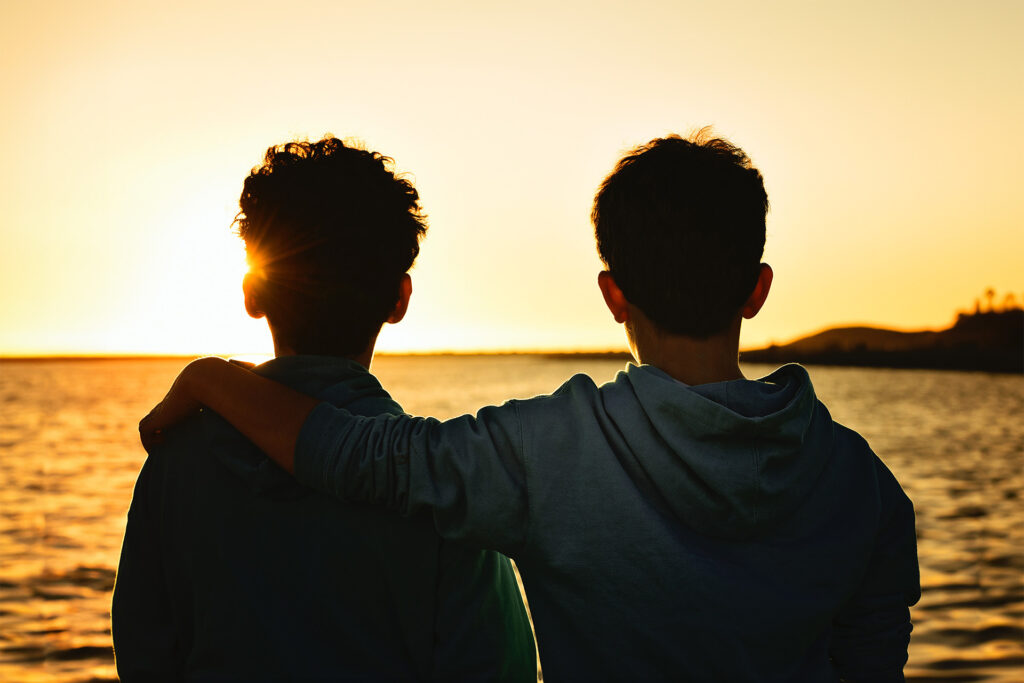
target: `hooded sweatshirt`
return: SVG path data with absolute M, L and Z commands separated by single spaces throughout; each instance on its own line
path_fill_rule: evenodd
M 503 552 L 517 561 L 529 599 L 546 680 L 871 681 L 901 680 L 911 628 L 908 607 L 920 597 L 913 507 L 894 478 L 859 435 L 833 421 L 802 367 L 788 364 L 763 379 L 687 386 L 652 366 L 631 366 L 601 387 L 577 374 L 551 395 L 513 401 L 445 422 L 404 416 L 357 419 L 324 403 L 305 422 L 295 450 L 295 474 L 301 481 L 349 500 L 371 501 L 414 514 L 429 511 L 443 537 Z
M 215 414 L 205 412 L 173 432 L 150 453 L 136 484 L 113 595 L 112 622 L 117 668 L 122 681 L 211 680 L 536 680 L 536 660 L 530 626 L 508 558 L 439 537 L 427 513 L 406 518 L 382 508 L 347 504 L 300 485 Z M 362 366 L 343 358 L 289 355 L 258 366 L 257 372 L 362 415 L 402 415 L 401 409 Z

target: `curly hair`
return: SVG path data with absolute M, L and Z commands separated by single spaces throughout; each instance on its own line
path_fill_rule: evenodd
M 664 331 L 703 339 L 726 331 L 757 283 L 765 240 L 765 223 L 768 201 L 762 176 L 742 150 L 722 138 L 712 137 L 706 127 L 687 140 L 676 135 L 650 141 L 629 151 L 597 189 L 592 214 L 599 254 L 627 299 Z
M 328 136 L 316 142 L 296 141 L 268 148 L 262 165 L 255 167 L 245 181 L 235 222 L 239 236 L 244 240 L 251 272 L 258 277 L 261 306 L 281 340 L 299 354 L 355 355 L 365 350 L 399 299 L 401 280 L 419 254 L 419 242 L 426 230 L 426 217 L 420 208 L 418 192 L 408 179 L 395 174 L 393 159 Z

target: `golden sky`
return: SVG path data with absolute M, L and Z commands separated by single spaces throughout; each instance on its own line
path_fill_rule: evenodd
M 757 346 L 839 324 L 864 323 L 902 328 L 944 327 L 987 286 L 1024 295 L 1024 192 L 1020 190 L 1024 129 L 1024 2 L 516 2 L 45 2 L 0 2 L 0 354 L 269 352 L 265 326 L 244 316 L 240 289 L 244 250 L 230 229 L 243 179 L 267 146 L 297 137 L 356 137 L 413 175 L 432 225 L 413 274 L 415 292 L 407 320 L 384 331 L 378 348 L 386 350 L 614 348 L 625 344 L 595 287 L 599 265 L 588 217 L 594 189 L 624 150 L 651 138 L 710 125 L 747 151 L 764 175 L 771 203 L 765 259 L 776 269 L 772 295 L 760 316 L 744 325 L 743 346 Z

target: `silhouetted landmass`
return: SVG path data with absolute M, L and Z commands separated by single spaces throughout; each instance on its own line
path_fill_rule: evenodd
M 1024 310 L 1017 309 L 998 312 L 982 312 L 971 314 L 960 314 L 953 327 L 938 331 L 903 332 L 869 327 L 851 327 L 830 329 L 798 340 L 789 344 L 741 352 L 741 360 L 745 362 L 772 363 L 796 362 L 810 364 L 902 368 L 948 369 L 1016 373 L 1024 372 Z

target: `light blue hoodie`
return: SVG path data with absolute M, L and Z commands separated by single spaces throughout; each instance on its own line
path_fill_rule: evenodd
M 769 681 L 901 680 L 911 628 L 908 607 L 920 597 L 912 505 L 894 478 L 859 435 L 833 421 L 801 366 L 789 365 L 758 381 L 741 380 L 689 387 L 651 366 L 631 366 L 601 388 L 583 374 L 573 377 L 551 395 L 513 401 L 445 422 L 405 416 L 357 418 L 326 403 L 315 408 L 303 428 L 294 454 L 297 478 L 347 500 L 375 501 L 412 514 L 429 509 L 441 536 L 500 551 L 516 560 L 527 590 L 546 679 Z

